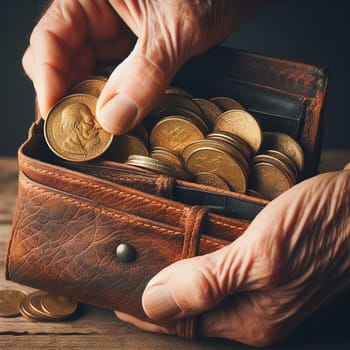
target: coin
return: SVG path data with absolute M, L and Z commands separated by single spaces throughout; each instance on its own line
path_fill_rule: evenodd
M 23 298 L 27 295 L 25 292 L 19 290 L 7 289 L 3 289 L 5 290 L 0 290 L 0 317 L 14 317 L 20 315 L 20 303 Z
M 290 157 L 297 167 L 299 172 L 301 173 L 303 169 L 304 165 L 304 154 L 302 149 L 300 145 L 290 136 L 288 134 L 275 132 L 263 132 L 263 142 L 262 149 L 274 149 L 279 151 Z
M 196 174 L 195 181 L 200 184 L 206 185 L 225 190 L 230 190 L 230 188 L 228 184 L 219 176 L 213 173 L 207 172 L 200 172 Z
M 156 113 L 157 114 L 164 114 L 168 110 L 175 108 L 182 108 L 190 111 L 194 113 L 202 118 L 203 116 L 203 112 L 199 105 L 194 102 L 191 98 L 186 97 L 182 95 L 172 93 L 168 93 L 161 96 L 161 97 L 157 105 L 153 111 L 152 110 L 152 114 Z
M 217 140 L 228 144 L 238 149 L 245 157 L 248 161 L 250 159 L 251 155 L 250 147 L 249 146 L 244 140 L 237 136 L 232 134 L 232 133 L 225 131 L 217 131 L 219 132 L 214 132 L 207 135 L 207 138 Z
M 149 156 L 149 149 L 143 141 L 137 137 L 131 134 L 124 134 L 122 135 L 118 135 L 114 137 L 113 141 L 108 150 L 106 156 L 111 158 L 113 160 L 120 162 L 125 162 L 130 155 L 138 155 Z
M 236 110 L 236 109 L 240 110 L 244 110 L 244 107 L 237 101 L 231 98 L 227 97 L 214 97 L 209 100 L 211 101 L 218 106 L 221 110 L 223 112 L 230 110 Z
M 72 87 L 70 91 L 70 94 L 78 93 L 82 93 L 91 95 L 96 97 L 100 97 L 99 96 L 107 81 L 107 78 L 103 77 L 96 77 L 89 79 L 83 80 L 79 82 Z
M 151 151 L 151 156 L 153 159 L 157 159 L 165 162 L 172 166 L 175 170 L 176 171 L 176 175 L 175 176 L 180 179 L 189 180 L 193 177 L 192 176 L 184 167 L 184 163 L 182 157 L 178 153 L 173 150 L 162 147 L 156 147 Z
M 265 153 L 265 155 L 271 156 L 285 164 L 288 168 L 289 170 L 292 174 L 293 182 L 296 183 L 298 179 L 299 173 L 296 164 L 285 154 L 279 151 L 275 150 L 266 150 Z
M 203 139 L 204 135 L 202 131 L 198 125 L 193 121 L 181 116 L 170 116 L 162 119 L 155 125 L 151 132 L 150 137 L 150 143 L 152 147 L 160 146 L 172 149 L 180 153 L 187 144 L 194 140 Z
M 258 122 L 252 115 L 245 111 L 241 110 L 230 110 L 223 113 L 218 119 L 214 127 L 214 131 L 227 131 L 239 137 L 245 141 L 249 145 L 252 152 L 256 154 L 261 145 L 262 141 L 262 130 Z
M 233 191 L 243 193 L 246 191 L 247 177 L 243 167 L 240 163 L 226 152 L 220 149 L 209 147 L 200 147 L 193 151 L 188 157 L 186 161 L 186 168 L 195 175 L 201 172 L 211 172 L 223 178 Z
M 106 151 L 113 139 L 113 135 L 103 130 L 96 120 L 95 113 L 97 97 L 85 94 L 72 94 L 58 101 L 49 112 L 46 118 L 44 126 L 44 135 L 47 143 L 50 148 L 55 154 L 64 159 L 72 161 L 86 161 L 96 158 Z
M 126 164 L 132 165 L 146 169 L 152 171 L 156 173 L 165 175 L 173 177 L 176 177 L 176 172 L 175 168 L 168 163 L 165 162 L 157 159 L 154 159 L 150 157 L 141 156 L 137 155 L 131 155 L 126 162 Z
M 151 157 L 157 159 L 162 160 L 169 163 L 175 167 L 179 167 L 182 168 L 184 167 L 184 163 L 182 158 L 179 153 L 169 148 L 162 147 L 158 146 L 153 148 L 151 153 Z
M 193 152 L 199 149 L 206 148 L 220 150 L 227 153 L 231 157 L 235 159 L 240 165 L 241 168 L 244 172 L 246 177 L 248 176 L 249 168 L 248 160 L 244 156 L 239 149 L 233 147 L 229 144 L 217 141 L 217 140 L 206 138 L 206 139 L 191 143 L 185 147 L 182 153 L 183 158 L 186 164 L 189 157 Z
M 297 181 L 297 174 L 293 170 L 297 168 L 291 168 L 289 163 L 284 161 L 286 160 L 285 159 L 269 154 L 265 153 L 263 154 L 259 154 L 254 157 L 252 161 L 254 163 L 261 162 L 265 162 L 273 165 L 278 168 L 285 173 L 289 180 L 292 185 L 294 185 Z
M 183 96 L 187 98 L 192 99 L 193 97 L 189 92 L 181 88 L 173 86 L 171 86 L 166 89 L 165 94 L 174 94 Z
M 193 101 L 197 103 L 201 108 L 204 114 L 205 119 L 208 125 L 210 130 L 212 130 L 218 117 L 222 114 L 222 112 L 218 106 L 211 101 L 205 99 L 199 98 L 194 98 Z
M 293 186 L 289 176 L 280 168 L 273 164 L 261 161 L 263 162 L 257 162 L 252 165 L 251 172 L 251 180 L 252 188 L 256 191 L 260 193 L 263 197 L 269 200 L 272 200 Z
M 46 313 L 52 317 L 57 318 L 65 318 L 73 314 L 77 309 L 78 305 L 76 301 L 62 295 L 52 294 L 45 294 L 41 299 L 41 304 L 42 308 Z

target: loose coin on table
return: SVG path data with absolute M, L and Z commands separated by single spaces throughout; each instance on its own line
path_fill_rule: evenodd
M 67 317 L 73 314 L 77 309 L 77 302 L 65 296 L 56 294 L 48 293 L 41 298 L 41 306 L 46 313 L 51 317 L 57 319 L 62 319 Z
M 0 317 L 12 317 L 19 316 L 20 314 L 20 305 L 21 301 L 25 298 L 27 294 L 24 292 L 19 290 L 7 289 L 3 289 L 5 290 L 0 290 Z
M 44 134 L 48 145 L 55 154 L 64 159 L 72 161 L 86 161 L 96 158 L 106 151 L 110 145 L 113 139 L 113 135 L 103 130 L 96 120 L 96 109 L 97 97 L 86 94 L 72 94 L 58 101 L 49 112 L 46 118 L 44 126 Z

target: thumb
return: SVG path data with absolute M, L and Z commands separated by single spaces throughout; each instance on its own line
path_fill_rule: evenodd
M 162 55 L 158 52 L 160 49 L 156 47 L 146 54 L 142 53 L 137 48 L 142 45 L 136 45 L 132 53 L 114 70 L 106 84 L 99 98 L 96 109 L 98 122 L 107 131 L 113 134 L 121 134 L 129 131 L 135 127 L 150 111 L 166 88 L 175 73 L 175 69 L 169 69 L 169 65 L 165 64 L 168 60 L 159 60 Z M 154 60 L 153 57 L 159 57 Z M 144 43 L 141 47 L 145 47 Z
M 250 234 L 244 234 L 231 244 L 210 254 L 178 261 L 164 269 L 150 281 L 145 289 L 142 300 L 142 304 L 145 312 L 150 319 L 156 320 L 170 318 L 180 318 L 202 313 L 219 304 L 223 299 L 237 291 L 250 290 L 260 287 L 264 280 L 261 268 L 263 264 L 256 262 L 262 258 L 261 250 L 259 259 L 255 259 L 258 255 L 258 248 L 255 243 L 257 238 L 252 239 Z

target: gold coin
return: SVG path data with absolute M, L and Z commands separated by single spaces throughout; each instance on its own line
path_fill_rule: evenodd
M 247 177 L 243 166 L 226 152 L 220 149 L 209 147 L 202 147 L 193 151 L 188 157 L 186 161 L 186 169 L 195 175 L 201 172 L 210 172 L 216 174 L 226 181 L 232 190 L 243 194 L 246 191 Z
M 231 133 L 239 137 L 245 141 L 249 145 L 252 152 L 255 153 L 259 150 L 262 142 L 262 131 L 260 126 L 256 119 L 252 115 L 245 111 L 241 110 L 229 110 L 221 115 L 215 124 L 214 131 L 226 131 Z
M 173 86 L 171 86 L 166 89 L 165 94 L 174 94 L 183 96 L 187 98 L 192 99 L 193 97 L 189 92 L 181 88 Z
M 207 172 L 198 172 L 200 173 L 196 174 L 195 181 L 196 182 L 200 184 L 206 185 L 217 188 L 225 190 L 230 190 L 230 188 L 226 182 L 219 176 L 213 173 Z
M 43 311 L 39 312 L 35 309 L 33 308 L 32 303 L 33 298 L 37 297 L 41 298 L 44 292 L 40 291 L 36 291 L 31 293 L 27 296 L 21 300 L 20 307 L 20 311 L 22 315 L 23 316 L 28 319 L 34 321 L 47 321 L 51 320 Z
M 209 132 L 209 128 L 208 125 L 204 119 L 197 114 L 187 109 L 180 107 L 172 107 L 159 114 L 159 117 L 158 121 L 166 117 L 170 117 L 175 116 L 183 117 L 188 119 L 195 123 L 197 127 L 199 127 L 203 133 L 203 134 L 207 134 Z
M 44 133 L 47 144 L 55 154 L 64 159 L 72 161 L 86 161 L 96 158 L 106 151 L 113 139 L 113 135 L 103 130 L 96 120 L 95 115 L 97 97 L 85 94 L 71 94 L 57 102 L 49 112 L 45 121 L 44 128 Z
M 227 143 L 232 146 L 238 149 L 245 157 L 248 161 L 250 159 L 251 153 L 249 145 L 242 139 L 239 137 L 229 132 L 225 131 L 218 131 L 207 135 L 207 139 L 212 139 Z
M 78 306 L 77 302 L 67 297 L 62 295 L 52 294 L 47 294 L 41 297 L 41 306 L 44 311 L 50 316 L 56 318 L 65 318 L 71 315 L 76 311 Z
M 168 163 L 157 159 L 154 159 L 150 157 L 141 156 L 137 155 L 131 155 L 126 162 L 126 164 L 127 164 L 143 168 L 159 174 L 168 175 L 166 176 L 176 177 L 176 172 L 175 168 Z
M 124 134 L 115 136 L 112 143 L 107 151 L 106 156 L 116 161 L 120 162 L 124 162 L 128 159 L 130 155 L 138 155 L 149 156 L 149 150 L 145 143 L 137 137 L 131 134 Z
M 260 193 L 263 197 L 269 200 L 272 200 L 293 186 L 289 176 L 280 168 L 273 164 L 262 161 L 253 164 L 251 170 L 251 180 L 252 188 L 256 191 Z
M 296 165 L 298 169 L 299 173 L 301 173 L 303 169 L 304 165 L 304 154 L 302 149 L 300 145 L 290 136 L 284 133 L 272 132 L 263 132 L 263 142 L 262 149 L 274 149 L 283 153 L 289 157 Z
M 199 126 L 193 121 L 181 116 L 170 116 L 162 119 L 155 125 L 151 132 L 150 137 L 150 143 L 152 147 L 159 146 L 172 149 L 177 152 L 181 153 L 184 147 L 192 141 L 205 138 L 203 132 Z
M 87 94 L 97 97 L 99 97 L 99 96 L 107 81 L 107 78 L 103 77 L 95 77 L 97 78 L 83 80 L 79 82 L 72 87 L 70 91 L 70 94 L 80 93 Z
M 298 179 L 298 174 L 299 176 L 298 170 L 295 163 L 285 154 L 279 151 L 275 150 L 266 150 L 265 153 L 265 155 L 271 156 L 285 164 L 292 174 L 292 178 L 295 180 L 292 182 L 296 183 Z
M 27 294 L 24 292 L 19 290 L 5 289 L 4 290 L 0 290 L 0 317 L 14 317 L 20 315 L 20 303 L 22 299 L 26 297 Z
M 285 159 L 281 159 L 280 157 L 276 157 L 275 155 L 272 155 L 264 153 L 265 154 L 260 154 L 254 157 L 252 161 L 253 163 L 262 162 L 270 163 L 271 164 L 283 171 L 289 179 L 291 184 L 293 185 L 296 183 L 297 179 L 297 175 L 289 165 L 291 165 L 285 162 Z
M 170 149 L 169 149 L 162 147 L 155 147 L 152 151 L 150 156 L 154 159 L 160 160 L 165 162 L 169 164 L 175 169 L 176 173 L 176 177 L 180 179 L 189 180 L 193 177 L 192 176 L 184 167 L 184 163 L 182 157 L 176 152 Z
M 192 100 L 192 98 L 189 98 L 182 95 L 171 93 L 162 95 L 157 105 L 151 114 L 157 113 L 155 114 L 162 114 L 167 113 L 167 109 L 171 111 L 174 108 L 181 108 L 190 111 L 203 118 L 203 112 L 199 105 Z
M 43 320 L 55 320 L 58 318 L 51 317 L 48 313 L 44 311 L 41 305 L 42 298 L 48 293 L 41 291 L 36 291 L 38 292 L 31 293 L 27 298 L 27 303 L 24 303 L 24 306 L 25 310 L 33 316 Z
M 172 166 L 177 167 L 183 168 L 184 167 L 184 163 L 182 158 L 179 153 L 171 149 L 163 147 L 157 146 L 159 147 L 155 147 L 152 149 L 151 156 L 152 158 L 162 160 L 171 164 Z
M 185 147 L 182 153 L 183 158 L 185 162 L 185 167 L 187 163 L 188 159 L 192 153 L 200 149 L 205 148 L 220 150 L 225 152 L 233 158 L 239 163 L 241 168 L 247 178 L 249 170 L 249 165 L 247 160 L 241 152 L 240 150 L 226 143 L 220 142 L 216 140 L 207 138 L 207 139 L 195 141 L 191 143 Z
M 215 97 L 210 99 L 210 101 L 211 101 L 218 106 L 221 110 L 223 112 L 230 110 L 236 110 L 236 109 L 240 110 L 244 110 L 244 108 L 240 103 L 233 99 L 228 97 Z
M 197 103 L 201 108 L 203 112 L 206 122 L 208 125 L 210 130 L 212 130 L 218 118 L 222 113 L 222 112 L 218 106 L 211 101 L 205 99 L 199 98 L 194 98 L 193 101 Z

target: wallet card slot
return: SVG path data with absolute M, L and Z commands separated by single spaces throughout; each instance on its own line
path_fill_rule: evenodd
M 175 81 L 178 85 L 188 89 L 193 95 L 208 98 L 216 96 L 224 96 L 233 98 L 243 105 L 259 122 L 264 131 L 275 131 L 287 133 L 295 139 L 299 138 L 301 130 L 303 126 L 306 107 L 307 102 L 305 97 L 295 94 L 288 93 L 280 90 L 240 80 L 221 77 L 210 77 L 210 81 L 205 81 L 206 77 L 202 77 L 201 84 L 197 85 L 198 81 L 195 82 L 184 80 Z
M 208 191 L 209 190 L 201 190 L 180 185 L 176 185 L 174 188 L 174 199 L 190 205 L 198 205 L 203 207 L 214 213 L 228 217 L 249 221 L 253 220 L 258 213 L 264 208 L 265 204 L 252 201 L 244 198 L 231 196 L 220 193 Z

